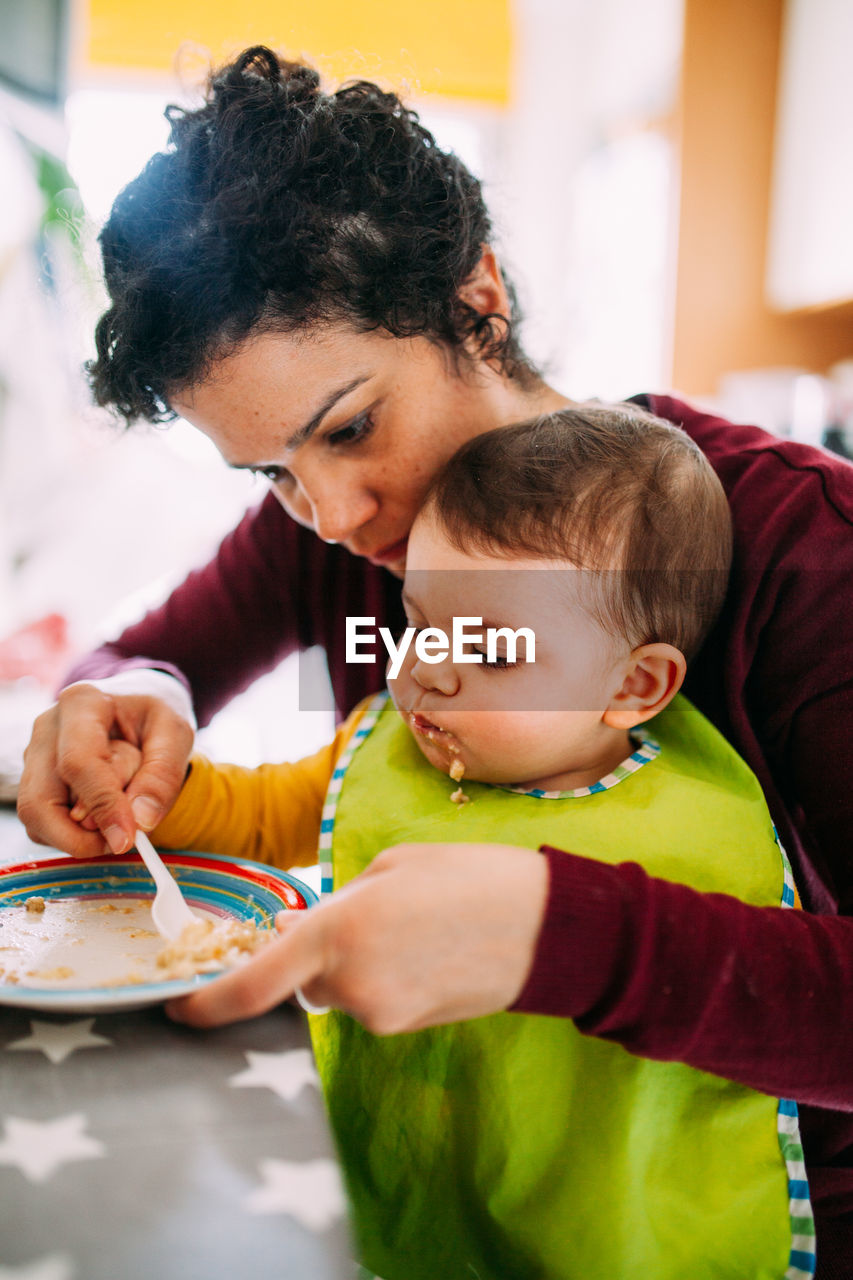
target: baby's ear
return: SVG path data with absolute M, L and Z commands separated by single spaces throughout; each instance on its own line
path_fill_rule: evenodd
M 602 717 L 605 724 L 617 729 L 629 729 L 650 719 L 665 708 L 682 686 L 686 672 L 686 661 L 682 652 L 670 644 L 656 642 L 641 646 L 632 652 L 623 685 L 613 698 Z

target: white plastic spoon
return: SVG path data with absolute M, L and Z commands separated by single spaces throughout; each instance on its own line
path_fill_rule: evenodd
M 136 847 L 147 868 L 154 879 L 157 891 L 151 907 L 152 918 L 160 934 L 170 941 L 177 940 L 186 926 L 198 920 L 185 901 L 177 884 L 148 838 L 141 830 L 137 829 L 135 836 Z M 329 1007 L 316 1005 L 306 998 L 300 988 L 296 988 L 295 995 L 298 1002 L 306 1012 L 319 1015 L 329 1012 Z
M 184 899 L 177 884 L 146 835 L 140 829 L 135 832 L 135 845 L 155 883 L 156 893 L 151 908 L 153 921 L 159 933 L 169 941 L 176 941 L 186 926 L 198 921 L 198 917 L 193 913 Z

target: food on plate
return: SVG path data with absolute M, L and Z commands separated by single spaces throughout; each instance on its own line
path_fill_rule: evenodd
M 186 926 L 177 941 L 164 947 L 157 956 L 157 966 L 163 970 L 165 978 L 185 978 L 197 973 L 214 971 L 230 967 L 253 954 L 274 936 L 274 930 L 269 928 L 259 929 L 254 922 L 225 919 L 215 922 L 209 918 L 198 920 Z
M 31 897 L 0 910 L 0 985 L 100 988 L 166 982 L 225 969 L 246 959 L 275 934 L 271 921 L 267 925 L 225 916 L 197 907 L 198 919 L 184 931 L 179 941 L 165 945 L 160 935 L 151 928 L 150 899 L 123 895 L 104 901 L 83 897 L 51 900 Z

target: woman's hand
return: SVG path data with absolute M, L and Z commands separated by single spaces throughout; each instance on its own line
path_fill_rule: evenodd
M 107 850 L 118 855 L 131 848 L 137 826 L 150 831 L 172 805 L 182 785 L 194 739 L 192 727 L 166 703 L 148 695 L 110 695 L 85 683 L 63 689 L 55 705 L 37 718 L 24 758 L 25 766 L 18 794 L 18 812 L 31 840 L 80 857 L 95 856 Z M 138 759 L 126 746 L 140 752 Z M 89 815 L 84 827 L 79 820 Z
M 375 1034 L 391 1034 L 474 1017 L 505 1009 L 517 999 L 529 972 L 544 911 L 548 885 L 548 866 L 543 855 L 524 847 L 481 844 L 412 844 L 395 846 L 382 852 L 364 873 L 307 913 L 283 913 L 277 920 L 281 935 L 250 961 L 189 997 L 169 1003 L 166 1011 L 177 1020 L 198 1026 L 212 1026 L 260 1015 L 301 988 L 312 1003 L 337 1007 L 350 1013 Z

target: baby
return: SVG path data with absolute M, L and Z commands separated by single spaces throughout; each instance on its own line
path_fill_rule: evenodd
M 637 413 L 593 407 L 487 433 L 460 450 L 434 482 L 410 537 L 403 599 L 410 625 L 447 634 L 459 613 L 494 620 L 507 631 L 490 662 L 484 646 L 474 644 L 464 664 L 419 660 L 410 645 L 399 678 L 390 682 L 392 697 L 428 760 L 439 768 L 462 764 L 468 778 L 558 792 L 595 784 L 632 753 L 630 732 L 663 710 L 682 686 L 688 658 L 698 647 L 720 607 L 726 586 L 732 546 L 728 506 L 718 480 L 698 449 L 676 429 Z M 527 661 L 529 641 L 516 646 L 523 659 L 506 655 L 510 636 L 517 631 L 535 634 L 535 661 Z
M 706 636 L 725 594 L 732 539 L 725 496 L 701 452 L 678 430 L 631 408 L 594 405 L 493 431 L 468 442 L 436 478 L 411 533 L 403 592 L 412 635 L 389 691 L 355 709 L 330 746 L 308 760 L 247 770 L 196 759 L 175 809 L 154 833 L 155 843 L 253 857 L 284 867 L 321 860 L 324 892 L 350 883 L 383 848 L 403 842 L 491 842 L 565 849 L 607 862 L 636 861 L 652 874 L 770 906 L 794 902 L 790 873 L 756 779 L 719 734 L 678 694 L 689 659 Z M 586 1038 L 570 1020 L 506 1013 L 398 1036 L 376 1037 L 341 1010 L 310 1018 L 315 1052 L 348 1183 L 362 1261 L 386 1280 L 447 1276 L 697 1280 L 785 1275 L 794 1234 L 809 1216 L 808 1201 L 789 1201 L 788 1178 L 798 1158 L 796 1107 L 679 1064 L 637 1059 L 604 1039 Z M 462 618 L 469 640 L 454 652 L 439 642 Z

